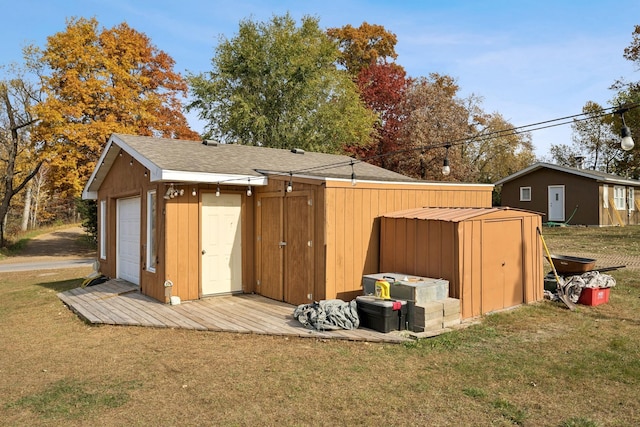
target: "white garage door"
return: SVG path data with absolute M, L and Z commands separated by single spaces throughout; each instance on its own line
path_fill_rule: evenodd
M 140 197 L 135 198 L 119 199 L 117 205 L 118 216 L 117 225 L 117 276 L 139 286 L 140 266 L 140 214 L 141 206 Z

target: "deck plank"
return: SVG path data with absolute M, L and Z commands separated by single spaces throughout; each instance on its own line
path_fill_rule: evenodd
M 246 294 L 209 297 L 172 306 L 158 302 L 140 293 L 139 287 L 118 278 L 89 288 L 76 288 L 58 294 L 59 299 L 85 321 L 94 324 L 129 325 L 152 327 L 218 331 L 324 339 L 398 343 L 413 340 L 394 331 L 386 334 L 367 329 L 318 331 L 306 328 L 292 316 L 295 306 L 253 294 Z

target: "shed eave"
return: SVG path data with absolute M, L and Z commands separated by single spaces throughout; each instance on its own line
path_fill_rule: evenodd
M 465 187 L 488 188 L 493 189 L 495 185 L 491 184 L 463 183 L 442 182 L 432 181 L 419 181 L 415 180 L 411 181 L 393 180 L 369 180 L 356 178 L 356 187 L 358 183 L 375 184 L 384 184 L 388 185 L 390 184 L 411 186 L 418 187 L 440 187 L 444 186 L 449 187 Z M 328 188 L 332 186 L 330 184 L 334 183 L 339 184 L 336 186 L 343 186 L 345 182 L 351 184 L 351 179 L 331 178 L 324 178 Z
M 200 172 L 172 170 L 160 170 L 157 175 L 151 175 L 151 182 L 181 182 L 196 183 L 213 184 L 253 186 L 266 186 L 268 183 L 268 177 L 261 175 L 246 175 L 224 174 Z
M 97 191 L 87 191 L 85 188 L 82 193 L 82 199 L 85 200 L 97 200 L 98 196 L 98 195 Z

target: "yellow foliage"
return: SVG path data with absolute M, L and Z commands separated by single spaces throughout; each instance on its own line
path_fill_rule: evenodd
M 34 133 L 36 139 L 50 145 L 51 180 L 58 185 L 63 197 L 75 197 L 79 195 L 111 133 L 124 133 L 146 135 L 156 134 L 164 137 L 190 139 L 199 139 L 199 135 L 191 130 L 181 110 L 179 97 L 187 94 L 187 85 L 181 75 L 173 71 L 174 62 L 172 58 L 152 45 L 149 38 L 123 23 L 111 29 L 99 29 L 97 19 L 73 18 L 68 21 L 66 29 L 49 37 L 44 51 L 32 50 L 38 62 L 46 67 L 43 82 L 46 99 L 34 109 L 40 121 Z

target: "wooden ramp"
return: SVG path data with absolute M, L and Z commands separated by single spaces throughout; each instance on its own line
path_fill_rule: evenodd
M 294 306 L 257 295 L 250 294 L 210 297 L 195 301 L 184 302 L 174 306 L 161 303 L 140 293 L 138 287 L 122 279 L 114 279 L 100 285 L 84 288 L 78 288 L 57 294 L 59 298 L 74 312 L 85 321 L 94 324 L 178 328 L 199 330 L 317 338 L 326 339 L 339 339 L 355 341 L 401 343 L 413 340 L 399 331 L 384 333 L 362 328 L 356 330 L 320 331 L 307 329 L 293 317 Z

